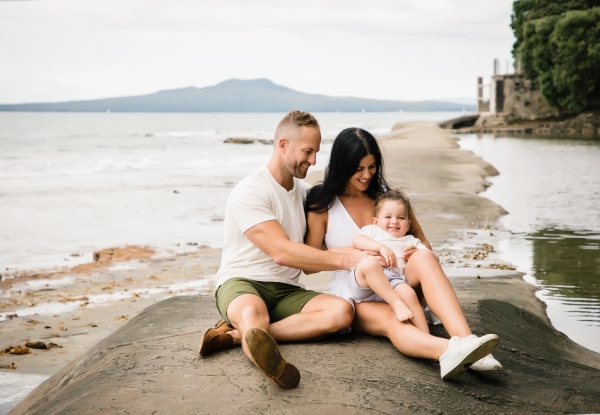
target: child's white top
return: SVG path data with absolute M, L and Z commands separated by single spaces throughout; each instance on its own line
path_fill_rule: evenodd
M 403 259 L 404 248 L 411 246 L 413 246 L 419 249 L 427 249 L 427 247 L 417 238 L 411 235 L 406 235 L 403 237 L 396 237 L 375 225 L 367 225 L 360 229 L 359 234 L 370 238 L 385 245 L 393 251 L 397 258 L 398 269 L 392 269 L 400 274 L 401 274 L 407 262 Z

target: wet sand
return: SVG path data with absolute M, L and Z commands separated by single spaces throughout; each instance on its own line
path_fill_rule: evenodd
M 220 251 L 202 247 L 188 255 L 155 255 L 149 249 L 129 248 L 138 254 L 118 259 L 116 253 L 88 267 L 29 275 L 30 290 L 13 280 L 2 281 L 3 288 L 12 285 L 10 299 L 2 298 L 0 312 L 10 312 L 26 305 L 54 301 L 78 304 L 75 310 L 61 314 L 18 316 L 0 323 L 2 350 L 31 341 L 51 342 L 61 346 L 24 355 L 0 354 L 0 366 L 15 366 L 4 370 L 22 373 L 56 374 L 34 391 L 15 409 L 14 413 L 48 413 L 85 406 L 144 414 L 154 407 L 165 413 L 170 409 L 159 402 L 175 393 L 192 399 L 177 412 L 204 412 L 201 406 L 226 391 L 246 398 L 208 412 L 223 413 L 260 411 L 281 413 L 281 402 L 271 399 L 291 395 L 294 402 L 303 402 L 288 413 L 302 413 L 307 410 L 334 413 L 354 402 L 350 411 L 385 410 L 386 405 L 408 403 L 400 412 L 442 410 L 486 410 L 514 412 L 561 411 L 600 412 L 600 405 L 587 398 L 590 391 L 578 383 L 576 387 L 579 398 L 569 399 L 559 380 L 535 394 L 536 384 L 547 378 L 558 360 L 565 373 L 573 374 L 576 367 L 580 381 L 599 375 L 600 356 L 569 341 L 565 336 L 552 329 L 544 311 L 544 305 L 535 296 L 535 288 L 523 282 L 520 275 L 498 259 L 498 243 L 508 232 L 497 228 L 497 220 L 504 212 L 502 208 L 476 194 L 489 185 L 485 177 L 496 173 L 494 168 L 469 152 L 457 148 L 456 139 L 432 123 L 403 123 L 381 138 L 389 183 L 406 191 L 413 200 L 419 220 L 453 284 L 474 333 L 498 332 L 502 343 L 496 354 L 505 366 L 505 371 L 486 375 L 468 374 L 461 378 L 458 388 L 440 380 L 437 364 L 402 357 L 387 340 L 362 336 L 336 337 L 323 343 L 282 346 L 285 353 L 299 363 L 303 376 L 301 387 L 292 392 L 275 389 L 247 361 L 238 347 L 208 359 L 198 359 L 195 350 L 201 332 L 218 318 L 212 294 L 212 278 L 219 264 Z M 119 371 L 121 378 L 113 385 L 107 381 L 108 372 L 94 369 L 107 364 L 117 344 L 130 358 L 127 362 L 142 371 Z M 114 398 L 110 405 L 88 398 L 88 374 L 95 378 L 95 387 Z M 329 273 L 301 277 L 308 288 L 326 291 Z M 376 346 L 375 360 L 368 359 L 349 373 L 347 361 L 334 355 L 348 350 L 352 359 L 362 359 L 372 353 Z M 399 394 L 382 406 L 365 397 L 378 396 L 385 389 L 400 388 Z M 355 390 L 346 378 L 352 373 L 362 375 L 360 390 Z M 162 301 L 138 316 L 142 310 L 165 297 L 188 293 L 197 295 Z M 528 339 L 521 330 L 538 326 L 542 334 Z M 149 406 L 131 404 L 132 399 L 150 398 L 149 390 L 154 390 Z M 332 373 L 321 373 L 319 358 L 326 359 Z M 525 399 L 514 389 L 528 388 L 531 397 Z M 119 384 L 131 384 L 130 392 L 114 390 Z M 323 404 L 328 399 L 324 391 L 337 396 L 328 407 Z M 476 385 L 484 375 L 485 393 Z M 320 172 L 310 174 L 310 182 L 318 181 Z M 445 332 L 437 326 L 433 333 L 444 336 Z M 528 370 L 529 361 L 536 363 L 534 372 Z M 450 392 L 450 405 L 442 400 Z M 166 357 L 167 365 L 156 364 Z M 369 363 L 378 362 L 372 371 Z M 154 388 L 143 391 L 152 382 Z M 113 293 L 109 300 L 102 296 Z
M 10 366 L 12 371 L 25 374 L 53 374 L 134 317 L 147 307 L 165 298 L 177 295 L 198 293 L 210 296 L 214 290 L 213 277 L 219 265 L 219 251 L 204 247 L 186 255 L 155 253 L 151 248 L 129 246 L 98 251 L 96 261 L 70 268 L 59 270 L 30 272 L 13 279 L 3 279 L 0 286 L 8 296 L 0 301 L 0 312 L 8 314 L 8 318 L 0 323 L 2 338 L 0 342 L 0 367 Z M 10 353 L 10 347 L 23 346 L 28 342 L 55 343 L 58 347 L 47 349 L 30 349 L 30 353 L 19 355 Z

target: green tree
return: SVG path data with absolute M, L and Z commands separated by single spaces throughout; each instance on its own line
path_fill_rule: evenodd
M 521 66 L 527 77 L 535 82 L 540 88 L 542 94 L 551 105 L 572 113 L 578 113 L 589 109 L 600 108 L 600 6 L 600 0 L 521 0 L 513 3 L 513 13 L 511 26 L 515 34 L 516 41 L 513 47 L 513 56 L 521 61 Z

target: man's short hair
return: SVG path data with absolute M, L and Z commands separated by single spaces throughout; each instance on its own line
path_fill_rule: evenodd
M 275 140 L 277 140 L 288 134 L 292 129 L 296 130 L 303 126 L 308 126 L 312 127 L 319 128 L 318 122 L 314 116 L 307 112 L 296 110 L 292 110 L 286 114 L 277 127 L 275 133 Z M 287 138 L 293 138 L 292 136 Z

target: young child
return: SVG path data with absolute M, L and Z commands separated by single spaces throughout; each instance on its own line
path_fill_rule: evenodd
M 419 249 L 428 249 L 419 239 L 406 234 L 410 228 L 411 206 L 410 201 L 404 193 L 397 191 L 389 191 L 378 196 L 375 202 L 373 224 L 363 227 L 353 241 L 353 246 L 358 249 L 379 252 L 386 262 L 387 267 L 383 269 L 377 260 L 369 258 L 360 262 L 350 275 L 348 281 L 353 298 L 356 302 L 369 301 L 384 301 L 392 307 L 400 321 L 408 320 L 422 331 L 429 333 L 427 321 L 423 310 L 415 291 L 407 284 L 403 272 L 406 262 L 403 258 L 403 253 L 405 248 L 412 245 Z

